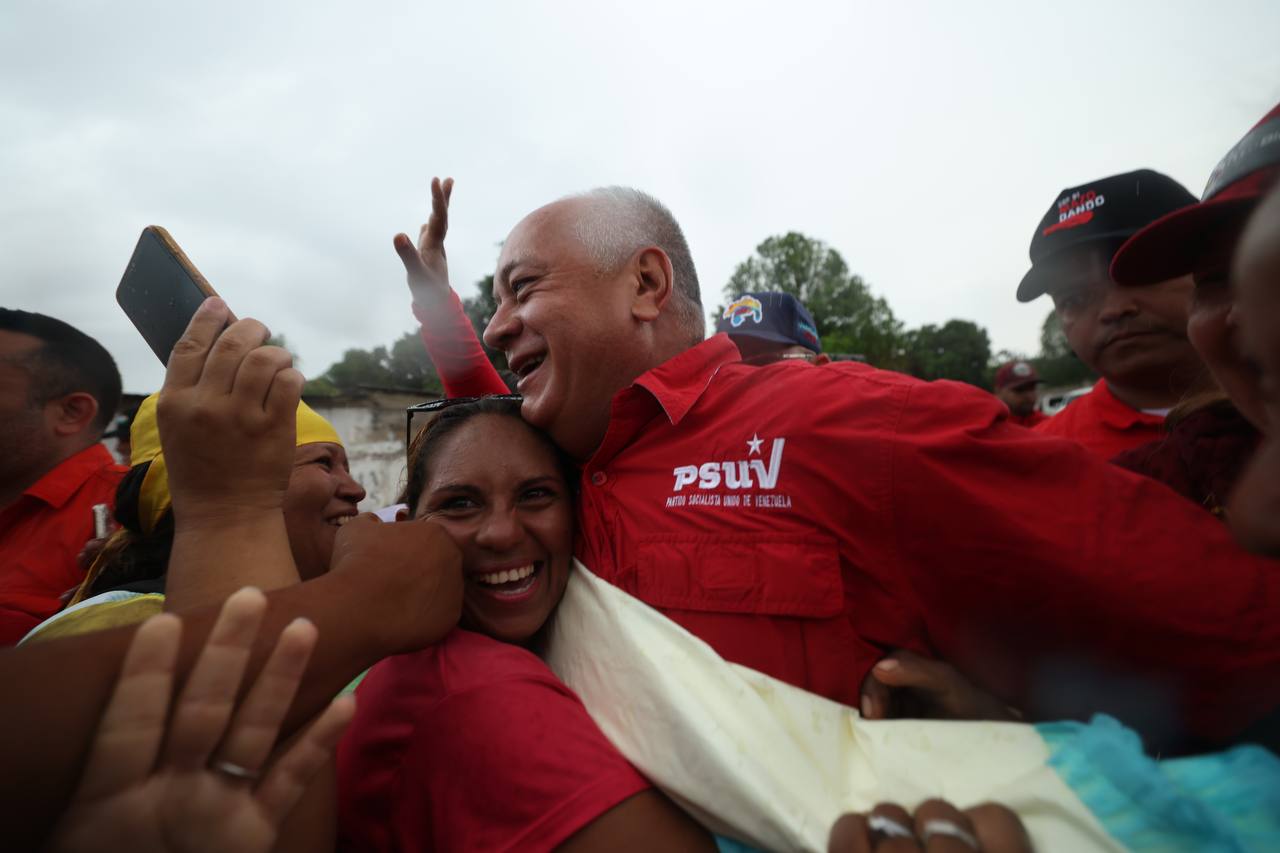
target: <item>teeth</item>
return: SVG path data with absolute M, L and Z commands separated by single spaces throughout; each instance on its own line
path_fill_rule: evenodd
M 331 521 L 330 523 L 338 527 L 345 526 L 354 516 L 343 515 L 345 516 L 340 516 Z
M 540 366 L 544 359 L 542 358 L 538 358 L 532 361 L 526 363 L 522 367 L 520 373 L 521 378 L 528 375 L 539 366 Z
M 496 585 L 521 580 L 528 577 L 534 573 L 534 564 L 529 564 L 515 569 L 506 570 L 479 576 L 476 579 L 481 583 L 491 585 Z

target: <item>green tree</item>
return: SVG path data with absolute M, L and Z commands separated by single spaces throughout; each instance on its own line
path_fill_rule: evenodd
M 724 289 L 725 296 L 731 300 L 747 292 L 778 291 L 789 293 L 801 301 L 813 315 L 827 352 L 863 355 L 870 363 L 883 367 L 898 367 L 901 358 L 902 326 L 884 299 L 873 295 L 861 277 L 851 273 L 842 256 L 824 243 L 795 231 L 784 235 L 770 237 L 758 246 L 754 255 L 738 265 Z M 718 319 L 723 310 L 722 305 L 713 319 Z
M 929 324 L 905 334 L 905 350 L 906 372 L 925 380 L 948 379 L 963 381 L 979 387 L 990 388 L 990 362 L 992 357 L 988 332 L 973 322 L 962 320 L 951 320 L 941 326 Z
M 1071 386 L 1091 383 L 1097 380 L 1096 374 L 1076 356 L 1069 343 L 1063 330 L 1056 311 L 1051 310 L 1044 320 L 1040 337 L 1041 347 L 1040 355 L 1032 360 L 1042 378 L 1049 387 Z
M 379 346 L 369 349 L 350 349 L 322 375 L 308 382 L 303 392 L 312 395 L 329 395 L 352 392 L 363 386 L 442 392 L 440 377 L 422 343 L 417 331 L 405 333 L 389 347 Z M 497 308 L 492 295 L 492 275 L 476 283 L 476 295 L 462 300 L 463 307 L 478 339 Z M 501 352 L 485 347 L 486 356 L 499 371 L 507 370 L 506 358 Z
M 307 393 L 323 393 L 328 392 L 349 393 L 363 387 L 372 387 L 427 391 L 439 393 L 442 387 L 438 376 L 416 332 L 407 332 L 395 341 L 391 347 L 378 346 L 368 350 L 351 348 L 321 376 L 308 385 Z

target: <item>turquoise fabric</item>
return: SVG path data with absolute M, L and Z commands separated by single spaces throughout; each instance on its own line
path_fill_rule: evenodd
M 755 848 L 746 845 L 741 842 L 721 836 L 715 836 L 715 839 L 719 853 L 762 853 Z
M 1060 722 L 1036 726 L 1051 751 L 1050 764 L 1119 843 L 1135 851 L 1196 851 L 1200 853 L 1229 853 L 1280 850 L 1280 758 L 1258 746 L 1242 746 L 1220 753 L 1160 761 L 1145 755 L 1137 735 L 1112 718 L 1098 714 L 1090 723 Z

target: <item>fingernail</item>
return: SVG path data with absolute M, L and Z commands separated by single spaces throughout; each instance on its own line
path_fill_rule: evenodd
M 898 661 L 894 659 L 886 659 L 877 663 L 874 668 L 882 672 L 889 672 L 897 669 L 900 665 Z
M 199 310 L 208 311 L 219 310 L 225 308 L 225 303 L 220 297 L 212 296 L 205 299 L 199 307 Z
M 870 697 L 864 696 L 861 700 L 861 710 L 863 718 L 870 718 L 872 714 L 872 703 Z
M 304 616 L 297 616 L 289 623 L 289 627 L 292 627 L 296 625 L 313 625 L 312 621 L 308 618 Z

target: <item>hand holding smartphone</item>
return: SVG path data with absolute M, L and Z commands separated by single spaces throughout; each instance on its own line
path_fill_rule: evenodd
M 200 304 L 217 293 L 164 228 L 154 225 L 144 228 L 116 292 L 117 301 L 162 363 L 167 364 L 174 346 L 184 333 Z

